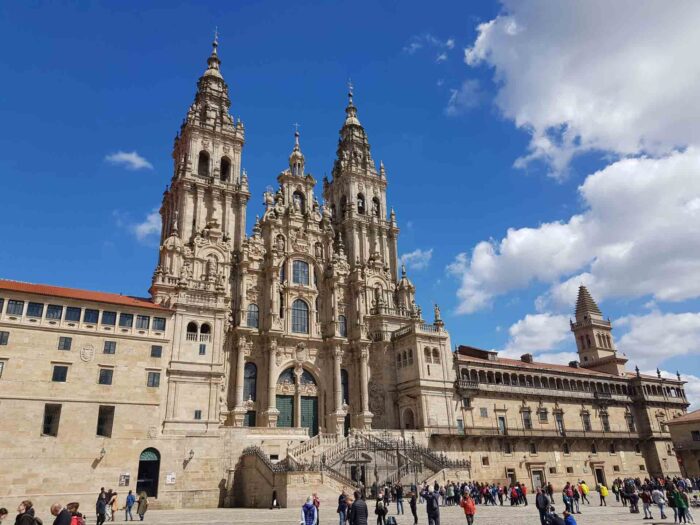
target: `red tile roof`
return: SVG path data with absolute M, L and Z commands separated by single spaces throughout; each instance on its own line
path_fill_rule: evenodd
M 159 305 L 154 304 L 149 298 L 142 298 L 110 293 L 101 292 L 29 283 L 17 281 L 0 279 L 0 290 L 6 291 L 27 293 L 45 296 L 59 297 L 86 301 L 106 303 L 130 307 L 168 311 L 168 309 Z
M 681 424 L 695 422 L 700 422 L 700 410 L 695 410 L 695 411 L 685 414 L 679 417 L 672 419 L 666 423 L 670 425 L 677 424 Z

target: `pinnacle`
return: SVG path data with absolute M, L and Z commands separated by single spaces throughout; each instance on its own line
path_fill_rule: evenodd
M 575 313 L 577 318 L 584 315 L 597 314 L 595 315 L 603 316 L 598 306 L 588 290 L 585 286 L 581 285 L 579 288 L 579 292 L 576 305 Z

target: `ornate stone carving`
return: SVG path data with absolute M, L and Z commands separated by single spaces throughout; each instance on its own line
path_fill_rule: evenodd
M 95 353 L 95 349 L 91 344 L 87 344 L 81 349 L 80 353 L 80 357 L 82 361 L 86 362 L 90 362 L 94 359 Z
M 383 416 L 385 412 L 385 394 L 383 386 L 377 382 L 373 381 L 369 381 L 369 410 L 376 416 Z

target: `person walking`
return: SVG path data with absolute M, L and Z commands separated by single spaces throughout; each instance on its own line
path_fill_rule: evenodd
M 79 507 L 79 502 L 71 502 L 66 505 L 66 509 L 71 513 L 71 525 L 85 525 L 85 520 L 83 515 L 78 511 Z
M 465 493 L 459 505 L 463 508 L 467 522 L 467 525 L 473 525 L 474 521 L 474 516 L 476 512 L 476 506 L 474 501 L 471 497 L 469 493 Z
M 71 513 L 68 509 L 64 508 L 62 504 L 58 503 L 54 503 L 50 508 L 51 514 L 55 517 L 53 525 L 71 525 L 72 517 Z
M 686 511 L 688 507 L 687 499 L 683 497 L 683 493 L 681 493 L 675 486 L 672 491 L 672 496 L 675 506 L 677 513 L 677 517 L 678 523 L 687 523 Z
M 674 496 L 673 495 L 673 489 L 671 483 L 667 484 L 666 498 L 668 507 L 672 509 L 674 516 L 674 523 L 678 523 L 678 512 Z
M 428 520 L 428 525 L 440 525 L 440 509 L 438 497 L 438 493 L 428 489 L 428 492 L 423 493 L 423 496 L 426 502 L 426 509 Z
M 653 501 L 659 509 L 660 514 L 662 519 L 666 519 L 666 515 L 664 511 L 667 502 L 662 491 L 657 486 L 651 493 L 651 497 Z
M 546 493 L 539 487 L 536 490 L 535 504 L 537 509 L 539 513 L 540 521 L 541 525 L 547 525 L 547 515 L 551 503 Z
M 338 499 L 338 503 L 337 512 L 339 516 L 339 525 L 345 525 L 347 518 L 348 511 L 347 494 L 343 491 L 340 495 Z
M 368 508 L 366 502 L 361 497 L 361 493 L 358 491 L 354 491 L 354 500 L 349 510 L 349 521 L 350 525 L 368 525 Z
M 602 483 L 599 485 L 600 505 L 601 506 L 607 506 L 606 500 L 605 498 L 609 495 L 607 487 L 603 484 Z
M 411 491 L 408 495 L 409 499 L 409 503 L 410 509 L 414 519 L 414 525 L 418 525 L 417 506 L 417 500 L 415 492 Z
M 527 488 L 525 484 L 524 483 L 520 485 L 521 493 L 521 499 L 525 506 L 528 506 L 527 493 Z
M 580 494 L 577 488 L 573 485 L 571 486 L 572 492 L 571 502 L 572 504 L 572 514 L 581 514 L 580 509 L 579 502 L 580 498 Z
M 318 525 L 317 509 L 313 502 L 312 496 L 308 496 L 305 504 L 301 506 L 300 521 L 300 525 Z
M 103 525 L 106 519 L 106 504 L 107 506 L 106 497 L 106 493 L 100 492 L 97 499 L 96 504 L 96 525 Z
M 147 495 L 145 491 L 141 491 L 138 498 L 137 509 L 137 514 L 139 515 L 140 521 L 143 521 L 148 508 L 148 499 Z
M 552 504 L 555 502 L 554 497 L 554 490 L 553 486 L 551 482 L 548 482 L 546 488 L 546 493 L 549 498 L 549 499 Z
M 136 499 L 131 490 L 129 490 L 125 502 L 125 521 L 133 521 L 132 508 L 135 503 Z
M 317 522 L 321 521 L 320 520 L 320 499 L 315 491 L 312 495 L 312 501 L 314 505 L 316 508 Z
M 644 517 L 643 519 L 653 519 L 651 509 L 651 505 L 653 501 L 651 494 L 646 487 L 641 493 L 640 499 L 641 499 L 643 505 Z
M 590 491 L 589 487 L 588 486 L 585 482 L 586 481 L 581 480 L 579 484 L 581 497 L 582 501 L 586 504 L 590 504 L 590 502 L 587 497 Z
M 35 521 L 33 505 L 30 500 L 23 500 L 19 505 L 17 509 L 18 514 L 15 520 L 15 525 L 35 525 Z
M 375 508 L 375 514 L 377 517 L 377 522 L 376 520 L 377 525 L 386 525 L 385 517 L 388 510 L 385 503 L 384 499 L 384 495 L 381 491 L 377 497 Z

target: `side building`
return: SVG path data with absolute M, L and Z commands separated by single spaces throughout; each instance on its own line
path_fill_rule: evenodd
M 674 447 L 683 476 L 688 477 L 700 477 L 700 410 L 696 410 L 678 417 L 668 422 L 669 427 Z

